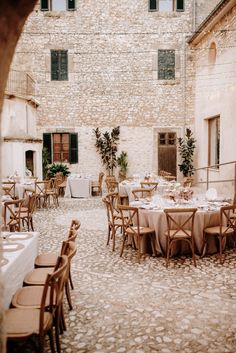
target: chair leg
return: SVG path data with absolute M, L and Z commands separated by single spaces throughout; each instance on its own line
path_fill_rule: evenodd
M 108 227 L 108 233 L 107 244 L 105 245 L 109 245 L 110 239 L 110 234 L 111 228 L 109 224 Z
M 223 262 L 223 253 L 222 255 L 223 251 L 223 239 L 220 235 L 218 239 L 219 239 L 219 250 L 220 264 L 223 264 L 224 260 Z
M 73 309 L 72 302 L 71 298 L 69 285 L 69 281 L 66 281 L 65 288 L 67 301 L 69 306 L 69 310 L 72 310 Z
M 192 253 L 192 257 L 194 264 L 195 268 L 197 266 L 196 263 L 195 255 L 194 242 L 192 237 L 192 242 L 190 242 L 190 245 Z
M 166 268 L 168 268 L 170 251 L 170 247 L 169 238 L 167 238 L 167 245 L 166 252 L 167 250 L 166 257 Z
M 120 257 L 122 257 L 124 249 L 126 239 L 126 235 L 123 235 L 123 240 L 120 254 Z
M 207 241 L 205 232 L 203 230 L 203 242 L 201 250 L 201 256 L 199 257 L 203 258 L 205 255 L 206 253 L 207 255 Z
M 53 329 L 50 329 L 48 333 L 49 338 L 50 342 L 50 346 L 51 350 L 52 353 L 55 353 L 54 341 L 53 334 Z
M 113 226 L 112 228 L 112 233 L 113 241 L 113 245 L 112 250 L 115 251 L 115 234 L 116 232 Z
M 74 288 L 74 287 L 72 279 L 71 271 L 69 268 L 69 280 L 72 291 Z

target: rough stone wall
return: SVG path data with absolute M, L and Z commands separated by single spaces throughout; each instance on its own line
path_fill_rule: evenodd
M 55 12 L 41 12 L 38 5 L 29 18 L 17 48 L 13 67 L 20 67 L 31 73 L 37 82 L 37 98 L 40 103 L 39 109 L 38 130 L 40 138 L 42 132 L 52 131 L 57 128 L 68 130 L 73 129 L 79 133 L 79 166 L 71 166 L 75 169 L 88 168 L 87 155 L 91 161 L 90 172 L 96 174 L 100 167 L 95 159 L 94 143 L 90 131 L 96 127 L 110 127 L 121 125 L 121 141 L 126 131 L 131 131 L 131 139 L 138 141 L 136 156 L 138 155 L 140 168 L 153 170 L 153 162 L 147 167 L 148 160 L 153 161 L 153 154 L 149 159 L 142 153 L 144 149 L 154 151 L 153 128 L 169 126 L 182 127 L 193 124 L 192 83 L 194 76 L 194 64 L 186 44 L 186 36 L 191 33 L 193 26 L 193 1 L 186 1 L 185 12 L 160 13 L 148 11 L 148 0 L 129 1 L 123 0 L 115 1 L 101 0 L 77 1 L 77 11 Z M 176 79 L 170 82 L 157 80 L 157 49 L 176 49 Z M 50 49 L 67 49 L 69 54 L 69 81 L 50 81 Z M 128 155 L 132 155 L 133 143 L 128 149 Z M 150 133 L 143 134 L 143 128 Z M 85 149 L 87 154 L 83 156 Z
M 200 0 L 196 0 L 195 5 L 195 23 L 197 27 L 215 7 L 220 1 L 221 0 Z

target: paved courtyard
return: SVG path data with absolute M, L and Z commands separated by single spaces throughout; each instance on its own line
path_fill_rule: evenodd
M 75 288 L 72 292 L 72 297 L 74 308 L 70 313 L 66 302 L 65 307 L 67 326 L 67 330 L 61 338 L 62 351 L 67 353 L 84 352 L 108 353 L 112 352 L 147 353 L 151 352 L 170 353 L 236 353 L 236 255 L 233 250 L 227 253 L 225 264 L 221 266 L 216 255 L 197 260 L 197 269 L 192 265 L 190 259 L 171 260 L 170 268 L 165 269 L 165 259 L 146 256 L 139 265 L 132 249 L 125 250 L 123 258 L 119 257 L 120 241 L 117 241 L 116 251 L 112 253 L 111 246 L 106 246 L 107 230 L 105 211 L 100 198 L 95 197 L 89 200 L 69 199 L 60 199 L 60 208 L 54 209 L 37 211 L 35 215 L 35 230 L 40 231 L 40 251 L 59 249 L 61 241 L 66 237 L 71 220 L 76 217 L 82 222 L 77 241 L 78 249 L 72 264 L 72 272 Z M 47 345 L 46 352 L 50 351 Z

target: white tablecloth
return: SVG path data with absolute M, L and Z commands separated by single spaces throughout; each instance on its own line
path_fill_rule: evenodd
M 80 178 L 68 177 L 65 191 L 65 197 L 70 198 L 70 197 L 81 198 L 86 198 L 91 196 L 91 179 L 89 178 Z
M 16 197 L 17 195 L 19 199 L 22 199 L 23 198 L 25 189 L 34 191 L 35 189 L 35 183 L 33 182 L 23 182 L 19 183 L 16 183 Z
M 8 240 L 1 239 L 1 269 L 4 288 L 3 304 L 5 308 L 8 308 L 12 297 L 16 290 L 22 286 L 23 280 L 27 272 L 31 271 L 34 267 L 34 262 L 38 252 L 38 240 L 39 232 L 11 232 L 13 233 L 6 232 L 2 232 L 2 236 L 6 236 Z M 19 250 L 12 251 L 15 246 Z M 7 247 L 4 251 L 5 244 Z

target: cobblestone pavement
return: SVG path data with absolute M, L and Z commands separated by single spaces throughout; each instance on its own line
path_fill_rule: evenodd
M 78 251 L 72 263 L 72 274 L 75 288 L 72 292 L 72 298 L 74 307 L 72 311 L 68 311 L 68 305 L 65 301 L 67 330 L 61 338 L 62 351 L 67 353 L 84 352 L 108 353 L 112 352 L 147 353 L 151 352 L 170 353 L 236 353 L 236 255 L 234 251 L 227 252 L 225 264 L 221 266 L 216 255 L 197 260 L 197 269 L 192 265 L 191 260 L 187 258 L 172 259 L 169 269 L 165 269 L 165 260 L 160 257 L 156 258 L 147 256 L 138 264 L 135 252 L 131 249 L 126 249 L 122 258 L 119 257 L 120 241 L 117 241 L 116 251 L 112 253 L 111 246 L 106 246 L 107 229 L 105 212 L 100 198 L 95 197 L 88 200 L 68 200 L 60 199 L 60 208 L 54 209 L 37 211 L 35 215 L 35 229 L 40 232 L 40 252 L 50 250 L 59 249 L 61 241 L 66 238 L 71 219 L 78 218 L 82 223 L 77 241 Z M 47 345 L 46 352 L 50 351 Z

